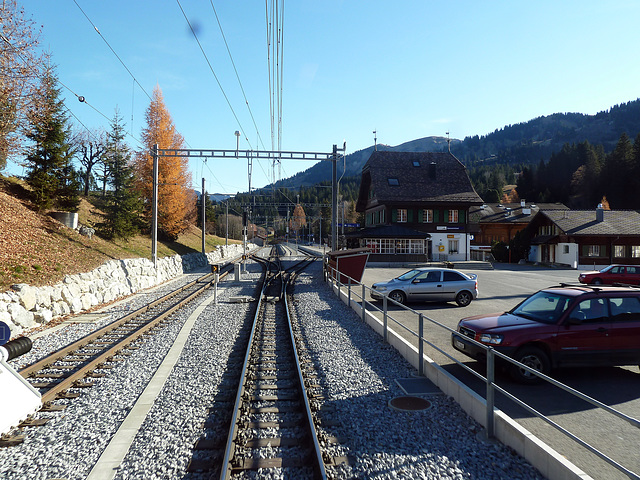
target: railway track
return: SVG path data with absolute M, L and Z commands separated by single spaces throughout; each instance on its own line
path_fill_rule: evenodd
M 41 413 L 65 410 L 66 405 L 55 404 L 56 400 L 77 398 L 81 394 L 80 389 L 94 386 L 93 379 L 105 376 L 115 362 L 124 361 L 133 349 L 139 348 L 137 344 L 147 335 L 151 334 L 171 321 L 171 315 L 214 285 L 216 279 L 228 275 L 230 268 L 220 273 L 209 273 L 199 278 L 104 327 L 22 369 L 18 373 L 40 392 L 42 399 Z M 49 419 L 31 417 L 18 426 L 19 433 L 4 436 L 0 441 L 2 447 L 17 445 L 25 439 L 22 428 L 45 425 Z
M 189 467 L 190 472 L 205 472 L 212 478 L 228 479 L 241 478 L 247 470 L 283 468 L 284 474 L 304 478 L 326 478 L 326 472 L 314 422 L 314 416 L 305 383 L 306 370 L 301 362 L 289 313 L 287 287 L 299 272 L 312 261 L 309 257 L 284 270 L 279 255 L 275 246 L 268 260 L 255 259 L 264 264 L 265 276 L 251 325 L 247 325 L 242 350 L 239 346 L 232 357 L 237 370 L 235 396 L 229 388 L 224 399 L 216 399 L 216 420 L 224 419 L 228 429 L 226 433 L 219 428 L 215 434 L 211 429 L 196 443 L 195 450 L 200 451 L 199 460 L 194 460 Z M 226 406 L 228 413 L 220 412 Z

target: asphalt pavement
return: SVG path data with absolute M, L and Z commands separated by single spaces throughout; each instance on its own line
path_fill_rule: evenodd
M 395 330 L 416 346 L 416 339 L 404 328 L 418 332 L 418 317 L 415 312 L 423 314 L 425 320 L 425 338 L 445 352 L 484 375 L 483 365 L 470 359 L 451 347 L 451 333 L 434 322 L 454 330 L 461 317 L 507 311 L 531 294 L 543 288 L 562 283 L 577 283 L 577 270 L 527 265 L 495 265 L 493 270 L 465 270 L 464 264 L 455 268 L 478 275 L 479 297 L 466 307 L 459 307 L 454 303 L 412 303 L 408 305 L 414 312 L 395 306 L 390 308 L 391 326 L 395 320 L 406 328 L 396 326 Z M 505 373 L 499 372 L 496 383 L 575 435 L 634 472 L 640 473 L 640 456 L 636 453 L 640 435 L 638 429 L 612 415 L 549 384 L 526 386 L 515 383 Z M 640 371 L 637 366 L 625 367 L 569 369 L 552 372 L 552 377 L 634 418 L 640 418 Z M 504 395 L 498 394 L 495 401 L 498 407 L 593 478 L 624 479 L 628 477 L 526 410 L 516 405 Z M 445 369 L 483 396 L 486 388 L 484 384 L 445 355 L 427 345 L 424 352 Z M 362 282 L 370 287 L 374 282 L 388 280 L 407 271 L 409 267 L 385 267 L 367 266 Z M 383 302 L 373 302 L 380 308 Z

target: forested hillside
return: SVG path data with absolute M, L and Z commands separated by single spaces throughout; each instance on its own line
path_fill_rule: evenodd
M 475 188 L 486 202 L 502 201 L 502 190 L 505 185 L 517 184 L 518 195 L 530 201 L 561 202 L 575 208 L 593 208 L 606 194 L 612 208 L 640 208 L 627 192 L 637 191 L 632 184 L 639 173 L 632 164 L 640 160 L 634 160 L 634 152 L 639 148 L 637 139 L 634 146 L 631 141 L 640 131 L 640 99 L 618 105 L 594 115 L 575 113 L 558 113 L 513 125 L 508 125 L 489 134 L 450 140 L 451 152 L 466 165 Z M 324 182 L 331 182 L 331 162 L 321 162 L 306 170 L 278 183 L 277 187 L 295 190 Z M 369 147 L 346 156 L 345 162 L 338 165 L 338 177 L 344 173 L 343 182 L 359 181 L 360 174 L 374 147 Z M 395 146 L 377 145 L 378 150 L 405 151 L 445 151 L 448 147 L 446 137 L 426 137 Z M 620 151 L 613 155 L 621 141 Z M 352 192 L 343 192 L 346 199 Z

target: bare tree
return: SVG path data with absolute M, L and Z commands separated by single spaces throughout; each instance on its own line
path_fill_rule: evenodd
M 106 150 L 106 140 L 104 131 L 91 131 L 85 130 L 78 133 L 75 138 L 77 149 L 77 158 L 83 167 L 82 171 L 82 175 L 84 183 L 84 197 L 88 196 L 91 183 L 93 177 L 94 167 L 101 162 L 107 162 L 103 157 Z M 103 194 L 106 187 L 106 182 L 104 176 L 102 176 L 103 182 Z M 103 173 L 109 170 L 103 168 Z
M 24 140 L 23 134 L 29 125 L 26 114 L 29 110 L 33 110 L 33 104 L 39 97 L 41 70 L 45 64 L 43 54 L 39 53 L 37 48 L 39 41 L 40 30 L 35 28 L 35 22 L 27 16 L 22 6 L 18 5 L 17 0 L 3 0 L 0 4 L 0 171 L 6 167 L 7 159 L 19 152 Z

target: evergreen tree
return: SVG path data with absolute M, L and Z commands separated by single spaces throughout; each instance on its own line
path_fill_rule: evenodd
M 53 66 L 48 66 L 41 80 L 41 97 L 29 112 L 28 116 L 31 127 L 26 135 L 32 144 L 28 150 L 26 161 L 28 171 L 27 176 L 27 182 L 32 188 L 34 202 L 39 210 L 50 209 L 55 205 L 67 210 L 74 210 L 78 205 L 77 190 L 78 184 L 74 181 L 76 174 L 71 162 L 74 152 L 68 140 L 71 136 L 68 120 L 63 102 L 60 98 L 60 91 Z
M 634 150 L 630 140 L 626 133 L 623 133 L 620 138 L 613 152 L 608 155 L 604 168 L 604 193 L 607 197 L 613 209 L 620 209 L 633 208 L 638 204 L 635 200 L 637 191 L 633 191 L 633 178 L 635 171 L 633 158 Z
M 142 207 L 139 194 L 134 187 L 134 172 L 131 162 L 131 152 L 124 141 L 125 135 L 124 125 L 117 109 L 111 123 L 111 130 L 107 134 L 106 150 L 104 154 L 104 163 L 110 165 L 108 182 L 112 189 L 106 200 L 104 222 L 98 225 L 99 232 L 107 238 L 121 238 L 126 240 L 139 232 L 140 213 Z

